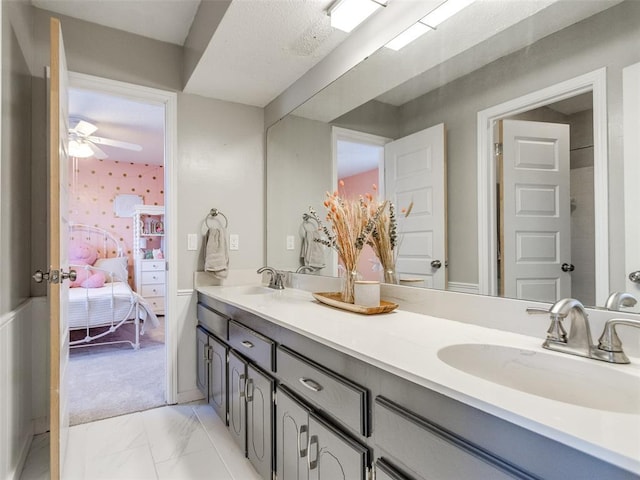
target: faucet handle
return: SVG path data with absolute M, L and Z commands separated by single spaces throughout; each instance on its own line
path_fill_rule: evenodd
M 529 314 L 533 314 L 537 315 L 542 314 L 550 316 L 551 323 L 546 333 L 547 342 L 566 343 L 567 339 L 567 333 L 563 326 L 561 321 L 564 317 L 555 313 L 553 313 L 549 310 L 535 307 L 527 307 L 525 311 Z

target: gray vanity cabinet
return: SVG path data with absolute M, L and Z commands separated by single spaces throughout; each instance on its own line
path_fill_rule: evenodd
M 197 329 L 197 347 L 196 351 L 197 385 L 198 388 L 207 399 L 207 387 L 208 365 L 207 348 L 209 335 L 203 328 L 199 327 Z
M 267 480 L 272 479 L 273 463 L 273 394 L 275 387 L 275 381 L 239 356 L 235 351 L 230 350 L 228 356 L 229 394 L 229 430 L 234 440 L 245 454 L 261 477 Z
M 227 371 L 226 360 L 228 347 L 201 327 L 197 328 L 197 386 L 222 420 L 226 423 L 227 419 Z
M 533 477 L 462 438 L 384 398 L 379 396 L 375 400 L 374 412 L 375 424 L 376 454 L 388 456 L 393 462 L 414 473 L 416 478 L 427 480 L 447 480 L 455 478 L 471 478 L 479 480 L 497 480 L 522 479 L 533 480 Z
M 368 448 L 353 440 L 326 422 L 282 387 L 278 387 L 276 411 L 276 471 L 279 479 L 292 480 L 365 480 L 368 476 L 369 452 Z
M 401 473 L 396 469 L 392 466 L 387 463 L 384 459 L 381 458 L 376 460 L 374 467 L 375 471 L 375 480 L 415 480 L 408 476 Z

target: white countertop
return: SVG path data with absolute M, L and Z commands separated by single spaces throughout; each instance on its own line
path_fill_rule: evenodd
M 234 286 L 207 286 L 196 289 L 201 293 L 251 312 L 265 319 L 415 383 L 436 391 L 452 398 L 640 475 L 640 414 L 620 413 L 579 406 L 530 394 L 483 379 L 449 366 L 438 358 L 438 351 L 447 346 L 466 343 L 499 345 L 543 352 L 548 355 L 557 355 L 560 363 L 569 356 L 573 361 L 596 363 L 600 367 L 627 373 L 640 378 L 639 359 L 633 357 L 631 365 L 614 365 L 541 349 L 542 339 L 400 310 L 380 315 L 363 315 L 335 309 L 318 303 L 309 292 L 295 289 L 273 290 L 263 295 L 258 287 Z M 611 395 L 616 393 L 593 390 L 593 395 Z M 553 379 L 550 371 L 550 381 L 562 382 L 562 378 Z

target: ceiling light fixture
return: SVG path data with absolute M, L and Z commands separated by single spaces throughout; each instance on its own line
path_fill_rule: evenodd
M 70 140 L 68 146 L 69 150 L 69 154 L 71 157 L 82 158 L 88 158 L 94 155 L 93 151 L 88 144 L 83 142 L 79 142 L 76 140 Z
M 374 0 L 339 0 L 330 7 L 328 12 L 331 20 L 331 26 L 347 33 L 351 31 L 376 11 L 380 8 L 386 6 L 387 0 L 376 1 Z
M 476 0 L 447 0 L 413 25 L 385 45 L 386 47 L 397 51 L 429 31 L 434 30 L 442 23 L 456 14 L 474 2 Z

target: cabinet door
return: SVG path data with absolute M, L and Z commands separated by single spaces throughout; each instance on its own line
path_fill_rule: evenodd
M 208 355 L 208 334 L 202 328 L 198 327 L 197 330 L 197 349 L 196 353 L 197 357 L 197 385 L 199 389 L 205 396 L 208 400 L 207 392 L 208 393 L 207 389 Z
M 309 480 L 309 472 L 307 464 L 308 426 L 308 410 L 279 387 L 277 393 L 276 416 L 275 428 L 276 432 L 276 469 L 279 480 Z
M 247 416 L 247 457 L 263 479 L 268 480 L 272 479 L 273 461 L 273 394 L 275 386 L 275 381 L 249 364 L 247 368 L 246 402 Z
M 348 438 L 321 420 L 312 413 L 309 413 L 309 430 L 310 434 L 308 451 L 309 479 L 314 480 L 365 480 L 369 453 L 367 448 Z
M 238 445 L 246 456 L 246 410 L 245 397 L 246 375 L 246 362 L 239 357 L 232 351 L 230 350 L 228 364 L 228 380 L 229 378 L 228 397 L 229 419 L 228 428 L 234 440 Z
M 226 346 L 220 342 L 214 337 L 209 337 L 210 358 L 209 369 L 209 400 L 208 400 L 220 418 L 227 424 L 227 354 L 228 350 Z

